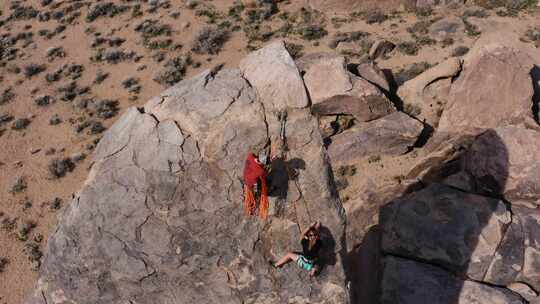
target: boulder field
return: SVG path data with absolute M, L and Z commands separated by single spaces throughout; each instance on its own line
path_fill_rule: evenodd
M 57 228 L 49 240 L 36 289 L 27 304 L 141 303 L 370 303 L 407 304 L 430 303 L 539 303 L 540 277 L 540 175 L 537 152 L 540 145 L 535 99 L 535 62 L 521 49 L 502 45 L 478 45 L 464 58 L 447 60 L 411 80 L 389 95 L 388 81 L 374 62 L 353 66 L 336 54 L 310 54 L 294 62 L 283 41 L 276 41 L 242 59 L 238 69 L 214 68 L 177 84 L 148 101 L 142 108 L 132 107 L 104 134 L 93 156 L 93 164 L 87 180 L 62 215 Z M 274 160 L 271 176 L 270 215 L 267 220 L 243 216 L 242 172 L 246 155 L 253 146 L 272 145 L 282 132 L 278 113 L 287 112 L 285 131 L 287 148 L 283 159 Z M 404 180 L 383 186 L 362 171 L 356 196 L 342 201 L 334 172 L 372 157 L 398 157 L 412 153 L 419 154 Z M 313 278 L 293 264 L 277 270 L 268 264 L 290 251 L 300 251 L 299 233 L 316 219 L 322 223 L 321 273 Z M 442 101 L 434 111 L 431 106 L 436 96 Z M 396 95 L 404 106 L 397 108 Z

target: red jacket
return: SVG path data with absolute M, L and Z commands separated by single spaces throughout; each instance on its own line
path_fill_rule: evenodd
M 262 165 L 256 162 L 256 158 L 254 154 L 249 153 L 245 161 L 244 174 L 243 172 L 244 182 L 246 186 L 252 186 L 258 182 L 256 181 L 260 178 L 264 182 L 266 178 L 266 171 Z

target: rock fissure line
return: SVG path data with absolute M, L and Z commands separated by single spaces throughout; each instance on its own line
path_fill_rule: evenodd
M 503 225 L 501 233 L 502 234 L 501 238 L 497 244 L 490 259 L 489 265 L 482 276 L 482 280 L 486 280 L 487 279 L 487 275 L 489 271 L 490 267 L 494 261 L 496 255 L 499 251 L 499 250 L 502 245 L 506 235 L 507 234 L 511 224 L 513 223 L 513 218 L 514 216 L 511 210 L 508 206 L 505 206 L 508 213 L 509 212 L 510 212 L 510 216 L 511 218 L 510 223 L 506 224 Z

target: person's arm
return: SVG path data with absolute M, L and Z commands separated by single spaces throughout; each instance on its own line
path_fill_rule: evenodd
M 313 228 L 318 229 L 317 227 L 320 227 L 320 223 L 317 221 L 315 222 L 314 222 L 308 227 L 304 229 L 301 235 L 301 239 L 306 238 L 306 234 Z

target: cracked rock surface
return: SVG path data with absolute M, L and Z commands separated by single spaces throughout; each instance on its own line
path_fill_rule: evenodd
M 272 197 L 273 213 L 268 221 L 244 217 L 241 178 L 245 156 L 251 147 L 279 134 L 279 124 L 271 110 L 275 101 L 297 92 L 296 88 L 278 91 L 286 95 L 276 97 L 272 77 L 298 80 L 298 85 L 303 85 L 294 63 L 280 43 L 261 50 L 261 53 L 279 51 L 283 70 L 277 74 L 265 74 L 266 80 L 256 79 L 245 66 L 244 75 L 238 70 L 211 70 L 176 85 L 149 101 L 143 109 L 130 108 L 105 135 L 96 149 L 93 166 L 87 181 L 63 215 L 57 230 L 50 239 L 35 294 L 27 303 L 344 303 L 346 299 L 345 278 L 340 254 L 345 222 L 341 205 L 330 181 L 328 160 L 316 119 L 303 104 L 279 104 L 289 110 L 287 132 L 288 144 L 287 161 L 299 163 L 296 177 L 284 181 L 289 190 L 279 198 Z M 325 264 L 320 276 L 310 279 L 308 273 L 293 266 L 277 270 L 268 265 L 268 259 L 276 260 L 291 250 L 299 250 L 299 232 L 317 219 L 323 223 L 321 234 L 324 246 L 321 254 Z M 269 69 L 277 63 L 258 58 L 256 53 L 248 60 L 256 60 L 258 69 Z

